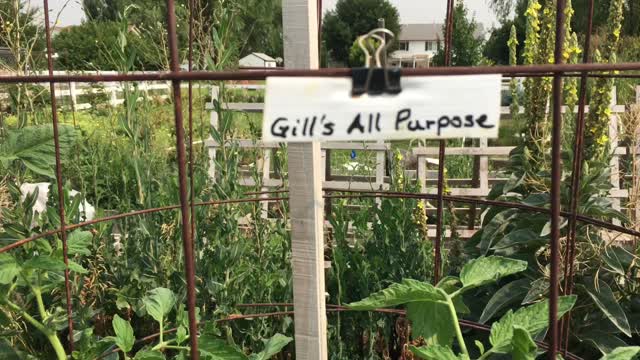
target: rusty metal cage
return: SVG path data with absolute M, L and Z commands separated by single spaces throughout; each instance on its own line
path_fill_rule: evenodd
M 175 7 L 175 0 L 167 0 L 167 16 L 170 57 L 170 71 L 158 73 L 102 75 L 54 75 L 48 0 L 43 0 L 48 60 L 48 76 L 32 75 L 0 76 L 0 84 L 25 83 L 49 83 L 56 156 L 55 173 L 58 196 L 58 208 L 61 224 L 60 228 L 17 241 L 0 249 L 1 254 L 38 239 L 57 234 L 62 240 L 65 265 L 65 289 L 69 335 L 69 349 L 73 350 L 73 322 L 67 239 L 68 231 L 103 222 L 145 214 L 174 210 L 181 212 L 181 235 L 183 244 L 190 334 L 197 334 L 195 265 L 193 236 L 197 232 L 192 214 L 196 206 L 206 206 L 248 202 L 289 200 L 276 192 L 252 193 L 256 197 L 195 203 L 193 191 L 193 151 L 191 141 L 185 145 L 185 124 L 182 106 L 181 82 L 188 82 L 188 135 L 190 140 L 193 132 L 192 81 L 263 80 L 269 77 L 296 76 L 342 77 L 351 75 L 351 69 L 286 70 L 193 71 L 193 12 L 190 16 L 189 37 L 189 70 L 185 72 L 179 68 Z M 55 84 L 71 82 L 95 82 L 172 81 L 178 171 L 180 204 L 109 216 L 76 224 L 66 225 Z M 548 351 L 548 359 L 554 359 L 561 352 L 567 359 L 580 359 L 568 351 L 569 322 L 557 319 L 558 298 L 561 294 L 560 274 L 565 273 L 563 292 L 565 296 L 573 291 L 573 260 L 575 256 L 576 223 L 581 222 L 612 230 L 638 238 L 640 232 L 619 225 L 577 214 L 580 177 L 583 161 L 583 142 L 585 127 L 586 84 L 589 77 L 640 77 L 636 74 L 625 74 L 626 71 L 640 71 L 640 63 L 601 64 L 589 63 L 594 4 L 591 0 L 582 64 L 563 64 L 562 56 L 564 40 L 565 0 L 556 0 L 555 63 L 523 66 L 450 67 L 452 50 L 454 0 L 447 0 L 444 67 L 403 70 L 403 76 L 423 76 L 477 74 L 500 74 L 505 77 L 553 77 L 552 108 L 552 146 L 551 203 L 549 208 L 499 201 L 445 195 L 444 184 L 445 142 L 441 139 L 439 146 L 438 184 L 436 195 L 381 191 L 349 191 L 334 189 L 323 189 L 327 192 L 351 193 L 344 195 L 325 195 L 325 198 L 407 198 L 435 200 L 437 204 L 434 271 L 435 283 L 442 277 L 440 273 L 442 257 L 440 251 L 443 232 L 443 211 L 445 202 L 513 208 L 550 215 L 551 222 L 551 256 L 549 323 L 548 342 L 537 344 Z M 571 202 L 568 210 L 562 212 L 560 196 L 561 169 L 562 83 L 564 77 L 576 77 L 580 79 L 579 98 L 571 189 Z M 568 244 L 562 256 L 560 244 L 560 222 L 563 217 L 569 220 Z M 292 315 L 291 311 L 238 316 L 217 321 L 229 321 L 241 318 Z M 191 359 L 198 359 L 198 337 L 190 336 Z M 487 331 L 489 327 L 462 319 L 461 325 Z M 349 311 L 342 306 L 328 305 L 328 312 Z M 278 306 L 292 306 L 292 304 L 246 304 L 251 307 Z M 385 313 L 403 314 L 397 310 L 378 310 Z M 155 334 L 137 340 L 147 341 L 159 336 Z M 196 0 L 190 0 L 190 11 Z M 321 10 L 321 0 L 317 3 Z

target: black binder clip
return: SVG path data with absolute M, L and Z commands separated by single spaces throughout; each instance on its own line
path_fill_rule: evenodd
M 365 55 L 365 67 L 357 68 L 352 69 L 352 96 L 359 96 L 365 94 L 371 95 L 392 94 L 397 94 L 402 91 L 401 84 L 401 72 L 400 68 L 390 68 L 382 66 L 380 58 L 381 53 L 385 50 L 391 42 L 387 43 L 385 35 L 390 35 L 392 40 L 394 36 L 393 32 L 383 28 L 373 30 L 367 34 L 359 37 L 358 42 Z M 377 39 L 380 44 L 375 51 L 375 56 L 376 66 L 371 68 L 371 57 L 368 47 L 369 43 L 365 44 L 365 40 L 372 38 Z M 383 33 L 383 36 L 378 35 L 377 33 Z

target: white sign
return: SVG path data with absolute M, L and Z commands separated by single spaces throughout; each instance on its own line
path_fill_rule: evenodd
M 407 77 L 401 79 L 402 92 L 396 95 L 387 94 L 376 96 L 363 95 L 358 97 L 351 96 L 352 80 L 347 78 L 293 77 L 272 77 L 267 79 L 263 127 L 263 140 L 278 142 L 341 141 L 357 141 L 391 139 L 432 138 L 432 139 L 468 137 L 473 138 L 494 138 L 498 136 L 500 112 L 501 75 L 466 75 L 462 76 Z

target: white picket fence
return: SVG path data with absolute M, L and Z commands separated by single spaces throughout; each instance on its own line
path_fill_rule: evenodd
M 389 179 L 386 169 L 387 154 L 391 148 L 391 142 L 327 142 L 322 144 L 322 154 L 325 159 L 328 151 L 355 151 L 360 154 L 369 153 L 375 157 L 375 165 L 365 173 L 338 174 L 325 162 L 323 187 L 336 189 L 369 190 L 389 190 Z M 448 179 L 450 195 L 483 198 L 488 195 L 492 185 L 507 181 L 501 171 L 491 171 L 490 162 L 504 162 L 513 147 L 489 146 L 486 139 L 480 141 L 478 147 L 447 147 L 446 156 L 473 156 L 477 164 L 474 168 L 472 178 Z M 118 106 L 124 102 L 122 84 L 118 82 L 105 83 L 97 87 L 91 83 L 71 82 L 56 84 L 56 95 L 61 106 L 73 105 L 75 110 L 85 110 L 96 105 L 78 100 L 85 95 L 107 94 L 109 106 Z M 631 174 L 620 174 L 620 162 L 630 151 L 625 147 L 618 147 L 618 116 L 625 111 L 625 105 L 617 104 L 615 88 L 612 93 L 610 138 L 615 150 L 611 163 L 611 183 L 613 188 L 610 194 L 616 208 L 620 209 L 622 203 L 629 199 L 629 190 L 620 187 L 622 175 L 630 178 Z M 273 152 L 279 148 L 279 144 L 245 139 L 234 140 L 242 151 L 258 151 L 261 157 L 255 161 L 260 177 L 260 185 L 263 191 L 283 187 L 283 180 L 274 176 L 273 161 Z M 413 147 L 410 152 L 416 163 L 415 169 L 406 170 L 406 176 L 417 180 L 422 184 L 423 193 L 435 194 L 437 190 L 437 167 L 438 147 Z M 135 84 L 147 97 L 170 98 L 171 81 L 142 81 Z M 223 103 L 223 109 L 230 111 L 261 113 L 264 108 L 264 103 Z M 218 115 L 214 110 L 214 101 L 218 100 L 219 87 L 210 84 L 196 83 L 196 87 L 211 87 L 211 102 L 206 104 L 206 109 L 210 111 L 211 126 L 218 127 Z M 249 84 L 245 85 L 227 84 L 225 89 L 236 89 L 251 92 L 264 90 L 264 85 Z M 255 177 L 251 170 L 245 169 L 239 183 L 245 186 L 256 186 Z M 221 145 L 209 139 L 205 141 L 211 159 L 215 159 L 216 151 Z M 502 122 L 510 121 L 511 115 L 508 107 L 501 107 Z M 214 181 L 216 176 L 214 161 L 210 160 L 209 173 Z M 83 74 L 117 74 L 111 70 L 102 72 L 83 72 Z M 462 236 L 467 237 L 473 234 L 474 230 L 462 230 Z M 640 85 L 636 90 L 636 103 L 640 104 Z M 266 216 L 269 204 L 265 202 L 263 216 Z M 468 211 L 469 207 L 462 207 L 457 209 L 462 212 Z M 636 218 L 640 219 L 640 209 L 636 209 Z M 70 74 L 67 72 L 54 72 L 55 75 Z M 428 213 L 434 214 L 436 209 L 428 208 Z M 186 82 L 181 86 L 188 87 Z M 497 164 L 496 168 L 500 168 L 501 164 Z M 640 154 L 640 148 L 635 151 Z
M 448 179 L 450 195 L 478 198 L 486 198 L 494 184 L 507 181 L 502 171 L 491 171 L 490 162 L 499 162 L 503 165 L 513 147 L 507 146 L 490 146 L 485 138 L 477 147 L 446 147 L 446 156 L 473 156 L 479 165 L 473 168 L 473 178 L 455 179 Z M 374 152 L 376 160 L 375 167 L 367 174 L 337 175 L 325 166 L 323 188 L 362 190 L 385 190 L 389 188 L 389 178 L 386 173 L 386 156 L 391 147 L 391 142 L 327 142 L 322 144 L 323 158 L 328 151 L 345 150 L 354 150 L 358 152 Z M 625 111 L 625 105 L 617 104 L 616 93 L 614 88 L 611 108 L 612 112 L 609 133 L 612 145 L 615 149 L 611 164 L 611 183 L 613 188 L 610 194 L 615 208 L 620 209 L 621 203 L 629 199 L 629 190 L 620 187 L 621 176 L 631 177 L 631 174 L 620 174 L 620 161 L 629 153 L 629 149 L 618 146 L 618 116 Z M 417 162 L 417 170 L 406 170 L 406 176 L 416 179 L 420 182 L 424 193 L 437 194 L 437 167 L 438 147 L 414 147 L 411 152 Z M 246 151 L 260 151 L 262 158 L 258 162 L 262 191 L 283 187 L 282 179 L 272 177 L 274 173 L 272 166 L 272 152 L 279 148 L 278 143 L 241 139 L 235 140 L 239 148 Z M 224 103 L 222 108 L 229 111 L 262 112 L 264 108 L 263 103 Z M 256 186 L 254 175 L 249 171 L 245 171 L 240 181 L 241 185 Z M 206 141 L 211 159 L 215 158 L 216 151 L 221 145 L 210 139 Z M 265 89 L 262 85 L 236 85 L 231 87 L 249 91 L 257 91 Z M 502 121 L 510 121 L 510 111 L 508 107 L 501 107 Z M 212 103 L 207 105 L 208 111 L 214 108 L 213 101 L 218 98 L 218 88 L 212 88 Z M 218 123 L 217 112 L 211 111 L 211 125 L 216 127 Z M 461 230 L 461 236 L 470 237 L 476 230 Z M 211 177 L 215 179 L 215 167 L 212 161 L 209 172 Z M 637 103 L 640 103 L 640 85 L 637 89 Z M 435 214 L 435 208 L 428 209 L 428 213 Z M 459 211 L 468 211 L 469 207 L 461 207 Z M 435 229 L 430 229 L 430 235 L 435 236 Z M 636 149 L 636 153 L 640 155 L 640 149 Z M 264 204 L 266 211 L 269 204 Z M 637 213 L 640 219 L 640 208 Z M 589 111 L 588 105 L 585 110 Z

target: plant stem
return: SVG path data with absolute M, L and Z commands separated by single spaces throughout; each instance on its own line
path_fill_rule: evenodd
M 478 358 L 477 360 L 481 360 L 488 359 L 491 354 L 493 354 L 493 349 L 489 349 L 491 350 L 486 351 L 483 355 Z
M 67 358 L 64 348 L 57 336 L 55 332 L 48 330 L 45 326 L 30 315 L 18 305 L 6 300 L 6 303 L 10 308 L 18 313 L 33 326 L 39 331 L 45 335 L 54 349 L 58 360 L 66 360 Z
M 446 295 L 448 307 L 454 323 L 454 327 L 456 334 L 457 339 L 461 350 L 466 359 L 469 359 L 469 355 L 461 330 L 455 307 L 452 300 L 452 296 Z
M 47 337 L 52 346 L 53 347 L 57 357 L 60 360 L 66 360 L 67 358 L 64 348 L 62 344 L 57 336 L 55 332 L 51 332 Z

